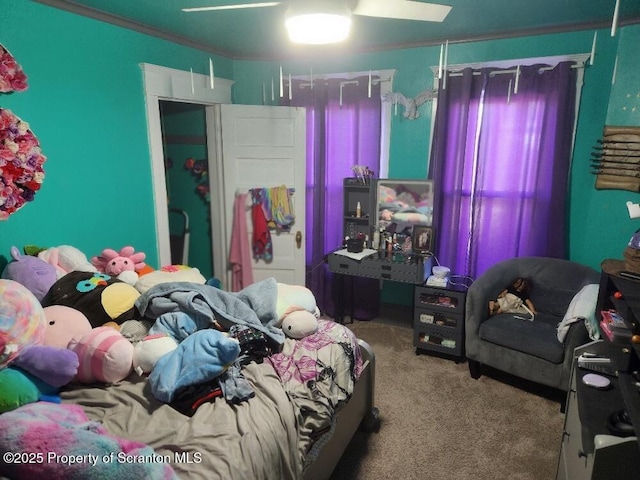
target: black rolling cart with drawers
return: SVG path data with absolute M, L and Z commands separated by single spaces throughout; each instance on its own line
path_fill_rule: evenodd
M 434 353 L 454 358 L 457 362 L 464 361 L 464 325 L 466 292 L 469 285 L 449 285 L 447 288 L 423 285 L 415 285 L 414 296 L 414 345 L 417 354 L 424 353 Z

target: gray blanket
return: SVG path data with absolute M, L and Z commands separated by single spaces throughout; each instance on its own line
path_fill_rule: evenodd
M 239 405 L 219 398 L 201 404 L 191 418 L 153 397 L 149 380 L 134 373 L 119 384 L 66 385 L 61 392 L 62 401 L 82 406 L 90 420 L 99 421 L 110 434 L 146 444 L 165 457 L 181 480 L 301 480 L 304 465 L 317 457 L 316 449 L 326 441 L 335 422 L 335 409 L 350 399 L 363 366 L 361 353 L 355 335 L 346 326 L 319 318 L 318 332 L 301 340 L 285 339 L 281 352 L 268 357 L 261 363 L 251 362 L 241 370 L 256 395 Z M 323 438 L 319 445 L 313 443 L 319 438 Z M 95 470 L 96 479 L 101 471 Z
M 100 422 L 109 433 L 151 446 L 157 454 L 168 459 L 175 472 L 181 480 L 301 480 L 303 461 L 300 454 L 299 434 L 296 428 L 299 413 L 289 399 L 277 375 L 269 363 L 258 364 L 251 362 L 243 371 L 245 376 L 255 390 L 256 396 L 240 405 L 234 405 L 221 398 L 202 404 L 192 417 L 185 416 L 170 406 L 155 399 L 150 390 L 148 380 L 135 374 L 116 385 L 68 385 L 61 394 L 63 402 L 81 405 L 91 420 Z M 100 470 L 95 470 L 93 478 L 99 478 Z
M 157 284 L 139 297 L 136 302 L 136 306 L 142 316 L 154 319 L 166 313 L 175 312 L 183 312 L 193 317 L 196 322 L 212 323 L 216 321 L 227 329 L 233 324 L 240 324 L 255 328 L 263 333 L 280 345 L 284 342 L 285 336 L 282 330 L 276 324 L 278 319 L 276 313 L 277 291 L 277 283 L 275 279 L 271 278 L 255 283 L 239 292 L 227 292 L 212 286 L 185 282 L 173 282 Z

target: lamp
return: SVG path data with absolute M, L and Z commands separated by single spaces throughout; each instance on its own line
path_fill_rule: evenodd
M 296 43 L 318 45 L 336 43 L 344 40 L 348 37 L 351 24 L 351 12 L 343 2 L 334 0 L 314 1 L 308 0 L 292 1 L 286 12 L 285 25 L 290 39 Z

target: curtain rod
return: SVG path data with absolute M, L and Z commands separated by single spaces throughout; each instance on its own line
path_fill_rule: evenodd
M 371 71 L 354 72 L 319 74 L 314 73 L 312 69 L 309 74 L 290 75 L 291 80 L 307 80 L 311 82 L 332 80 L 337 79 L 345 81 L 350 81 L 360 77 L 372 77 L 372 81 L 386 82 L 393 81 L 396 71 L 395 69 L 388 69 L 384 70 L 369 70 Z
M 496 71 L 490 73 L 490 76 L 493 76 L 503 74 L 513 74 L 518 73 L 518 68 L 514 68 L 516 69 L 512 69 Z M 449 77 L 458 77 L 463 76 L 463 73 L 460 71 L 453 71 L 448 74 Z M 547 66 L 539 68 L 538 73 L 551 70 L 556 66 Z M 570 67 L 578 69 L 584 68 L 584 64 L 575 64 Z M 478 76 L 483 73 L 478 71 L 473 71 L 472 75 Z
M 380 77 L 387 77 L 392 80 L 396 72 L 396 69 L 387 69 L 385 70 L 376 70 L 356 72 L 329 73 L 321 74 L 314 73 L 312 69 L 308 74 L 291 75 L 293 79 L 305 79 L 312 75 L 314 79 L 322 80 L 337 79 L 351 80 L 360 77 L 372 75 Z
M 541 63 L 549 65 L 553 64 L 553 66 L 545 67 L 541 67 L 551 69 L 560 62 L 571 61 L 575 63 L 574 68 L 583 68 L 590 55 L 591 54 L 575 54 L 573 55 L 566 55 L 547 57 L 538 57 L 485 62 L 453 65 L 447 66 L 447 70 L 450 75 L 460 72 L 465 69 L 470 68 L 474 70 L 493 67 L 498 68 L 507 68 L 515 66 L 513 65 L 527 66 Z M 435 74 L 439 71 L 439 66 L 432 66 L 431 69 Z M 502 73 L 515 73 L 516 69 L 509 69 Z
M 339 86 L 350 85 L 358 85 L 361 83 L 357 80 L 346 80 L 339 82 Z M 298 88 L 306 88 L 311 87 L 319 81 L 314 80 L 313 83 L 309 81 L 310 82 L 302 82 L 298 84 Z M 383 82 L 391 80 L 391 78 L 383 79 L 385 78 L 372 78 L 371 83 L 376 85 Z M 328 80 L 320 80 L 320 82 L 324 82 L 326 84 Z M 287 85 L 288 83 L 286 80 L 285 82 Z

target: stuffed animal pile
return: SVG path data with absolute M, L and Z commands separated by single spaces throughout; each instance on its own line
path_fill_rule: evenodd
M 24 286 L 12 280 L 0 279 L 0 413 L 11 410 L 25 404 L 34 402 L 44 398 L 56 401 L 57 388 L 71 381 L 77 372 L 78 364 L 77 355 L 67 349 L 44 345 L 47 326 L 45 312 L 35 296 Z
M 208 325 L 195 311 L 177 309 L 171 314 L 180 316 L 155 324 L 160 314 L 144 309 L 147 299 L 161 300 L 167 285 L 192 286 L 187 293 L 191 294 L 201 288 L 215 296 L 215 292 L 231 296 L 231 302 L 246 302 L 251 294 L 222 292 L 216 279 L 206 280 L 195 267 L 173 265 L 154 270 L 145 263 L 145 254 L 127 245 L 118 251 L 107 248 L 90 260 L 77 248 L 67 245 L 50 248 L 25 247 L 23 255 L 16 246 L 11 249 L 11 260 L 3 270 L 0 281 L 0 413 L 42 400 L 60 402 L 59 389 L 69 383 L 118 383 L 132 374 L 149 375 L 157 398 L 169 402 L 173 393 L 196 382 L 206 373 L 208 379 L 227 373 L 227 382 L 239 386 L 242 379 L 237 359 L 245 354 L 247 345 L 259 346 L 261 356 L 270 353 L 264 333 L 252 330 L 251 325 L 221 328 L 217 322 Z M 277 296 L 269 323 L 284 338 L 300 339 L 317 331 L 319 314 L 313 294 L 306 287 L 281 284 L 270 278 L 272 294 Z M 209 370 L 192 370 L 184 353 L 193 347 L 216 359 Z M 251 299 L 243 308 L 257 308 Z M 184 374 L 167 376 L 167 370 Z M 176 382 L 166 384 L 167 377 Z
M 63 244 L 62 246 L 45 249 L 26 247 L 23 255 L 15 246 L 11 250 L 12 261 L 3 269 L 0 287 L 0 352 L 0 413 L 41 400 L 60 402 L 58 394 L 60 388 L 70 382 L 92 383 L 97 382 L 114 383 L 122 380 L 132 373 L 134 345 L 120 333 L 119 324 L 136 318 L 135 302 L 141 294 L 132 285 L 99 271 L 79 249 Z M 144 254 L 137 254 L 132 268 L 142 270 Z M 134 252 L 132 247 L 120 250 L 125 254 Z

